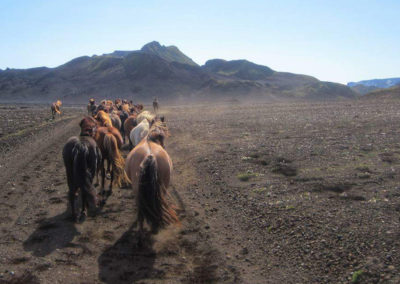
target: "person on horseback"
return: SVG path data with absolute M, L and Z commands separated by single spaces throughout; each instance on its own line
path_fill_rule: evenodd
M 96 113 L 97 105 L 96 107 L 95 101 L 92 97 L 89 101 L 89 103 L 87 107 L 88 115 L 94 116 Z

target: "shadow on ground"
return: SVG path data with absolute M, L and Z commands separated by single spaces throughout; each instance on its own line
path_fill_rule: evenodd
M 80 234 L 75 227 L 74 223 L 70 220 L 70 216 L 67 211 L 66 212 L 50 218 L 42 220 L 37 228 L 29 237 L 23 244 L 25 251 L 32 251 L 34 256 L 42 257 L 48 255 L 54 251 L 54 250 L 68 246 L 75 236 Z
M 141 279 L 148 278 L 160 278 L 163 276 L 164 272 L 154 269 L 153 267 L 155 260 L 156 254 L 152 248 L 153 241 L 148 241 L 139 247 L 137 244 L 139 239 L 138 232 L 133 230 L 134 226 L 130 226 L 132 227 L 126 232 L 122 236 L 115 244 L 104 251 L 98 259 L 99 269 L 99 279 L 107 283 L 132 283 Z M 148 232 L 144 237 L 146 240 L 150 240 L 151 236 Z

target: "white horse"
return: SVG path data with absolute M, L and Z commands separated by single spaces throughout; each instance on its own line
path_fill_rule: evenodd
M 155 118 L 155 115 L 148 111 L 142 111 L 137 117 L 136 119 L 138 124 L 145 119 L 147 119 L 149 123 L 150 122 Z
M 134 147 L 140 143 L 140 141 L 148 135 L 150 126 L 149 122 L 147 119 L 143 119 L 136 127 L 132 129 L 129 136 L 132 143 Z

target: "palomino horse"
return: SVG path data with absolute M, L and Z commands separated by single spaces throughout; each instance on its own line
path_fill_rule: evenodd
M 147 119 L 149 123 L 155 118 L 155 115 L 148 111 L 142 111 L 137 117 L 137 123 L 139 124 L 143 119 Z
M 99 121 L 100 125 L 103 126 L 107 127 L 110 126 L 110 127 L 112 126 L 112 122 L 109 114 L 102 110 L 100 110 L 95 117 L 96 120 Z
M 61 115 L 60 106 L 61 108 L 62 102 L 59 100 L 56 101 L 56 102 L 51 105 L 52 118 L 54 119 L 56 114 L 57 114 Z
M 179 222 L 177 215 L 173 206 L 168 202 L 167 198 L 168 194 L 167 189 L 169 185 L 172 168 L 172 162 L 168 154 L 161 145 L 161 141 L 168 135 L 168 130 L 160 121 L 156 121 L 152 126 L 146 139 L 143 139 L 129 154 L 127 158 L 125 168 L 129 178 L 132 182 L 132 187 L 136 196 L 138 211 L 137 219 L 141 236 L 143 232 L 143 224 L 145 220 L 151 227 L 153 234 L 166 225 Z
M 104 191 L 105 178 L 106 174 L 104 166 L 106 159 L 107 161 L 107 172 L 111 172 L 111 178 L 108 195 L 112 195 L 112 188 L 114 184 L 120 187 L 123 183 L 128 184 L 129 180 L 125 172 L 124 167 L 124 160 L 119 149 L 122 145 L 122 139 L 121 135 L 117 129 L 113 127 L 99 127 L 96 132 L 95 139 L 99 148 L 100 148 L 103 158 L 101 162 L 102 190 L 103 195 Z
M 63 157 L 67 178 L 69 190 L 69 201 L 72 213 L 72 217 L 75 222 L 82 221 L 86 217 L 88 208 L 91 207 L 93 208 L 97 206 L 97 196 L 96 191 L 92 184 L 94 176 L 95 176 L 100 164 L 102 157 L 100 150 L 97 146 L 95 141 L 92 137 L 95 131 L 97 125 L 93 118 L 89 117 L 85 117 L 80 123 L 81 131 L 79 138 L 74 136 L 69 139 L 63 149 Z M 76 209 L 77 197 L 81 194 L 82 206 L 80 214 L 77 214 Z
M 144 119 L 130 132 L 129 137 L 130 141 L 132 145 L 132 147 L 134 147 L 140 143 L 143 139 L 144 138 L 148 135 L 150 127 L 150 124 L 147 119 Z

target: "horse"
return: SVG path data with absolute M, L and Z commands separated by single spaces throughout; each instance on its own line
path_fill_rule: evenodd
M 105 127 L 112 126 L 112 121 L 109 114 L 102 110 L 100 110 L 95 117 L 98 122 L 99 120 L 100 125 Z
M 101 181 L 102 194 L 105 193 L 104 189 L 106 172 L 104 167 L 105 165 L 105 161 L 107 161 L 107 172 L 111 172 L 111 178 L 110 182 L 108 195 L 111 195 L 113 186 L 114 185 L 121 187 L 122 183 L 128 184 L 130 182 L 125 172 L 124 167 L 124 160 L 119 150 L 123 143 L 121 135 L 117 129 L 113 127 L 99 127 L 96 132 L 95 139 L 96 142 L 101 151 L 103 158 L 101 162 L 101 171 L 102 183 Z
M 86 117 L 80 122 L 81 132 L 79 137 L 76 136 L 69 138 L 63 149 L 62 154 L 66 172 L 69 191 L 68 195 L 72 213 L 72 219 L 76 222 L 83 221 L 87 214 L 87 210 L 88 208 L 97 206 L 97 193 L 92 183 L 100 164 L 102 157 L 100 150 L 97 146 L 93 137 L 96 127 L 96 121 L 89 119 L 92 117 Z M 77 197 L 81 194 L 82 206 L 79 216 L 76 210 Z
M 125 129 L 124 125 L 126 120 L 129 116 L 129 113 L 127 111 L 123 110 L 122 110 L 118 112 L 118 115 L 121 122 L 120 128 L 119 129 L 123 138 L 123 142 L 125 143 Z
M 148 135 L 150 127 L 150 122 L 149 124 L 148 120 L 145 119 L 140 123 L 130 132 L 129 137 L 131 143 L 133 148 L 141 142 L 143 138 L 144 138 Z
M 121 127 L 122 123 L 120 118 L 118 114 L 113 113 L 112 112 L 109 116 L 111 120 L 112 124 L 112 126 L 119 130 L 121 129 Z
M 135 114 L 131 115 L 125 120 L 125 121 L 123 126 L 124 130 L 123 142 L 125 143 L 125 136 L 128 136 L 129 144 L 131 148 L 132 146 L 132 142 L 129 137 L 130 137 L 130 134 L 133 128 L 137 126 L 137 119 L 136 121 L 137 115 Z
M 160 229 L 167 225 L 179 222 L 174 206 L 169 203 L 167 199 L 168 194 L 167 190 L 168 188 L 173 167 L 172 161 L 165 149 L 161 146 L 160 141 L 168 136 L 167 128 L 162 125 L 160 121 L 156 121 L 149 130 L 149 135 L 138 144 L 129 154 L 126 161 L 125 169 L 132 183 L 132 187 L 137 196 L 137 205 L 138 209 L 137 220 L 140 235 L 143 235 L 143 225 L 145 220 L 150 225 L 152 233 L 156 233 Z
M 52 103 L 51 108 L 52 118 L 55 119 L 55 115 L 58 113 L 60 116 L 61 114 L 60 107 L 62 104 L 63 103 L 59 100 L 58 100 L 54 103 Z
M 139 124 L 142 120 L 147 119 L 149 123 L 155 118 L 155 115 L 151 113 L 148 111 L 142 111 L 137 117 L 137 123 Z

